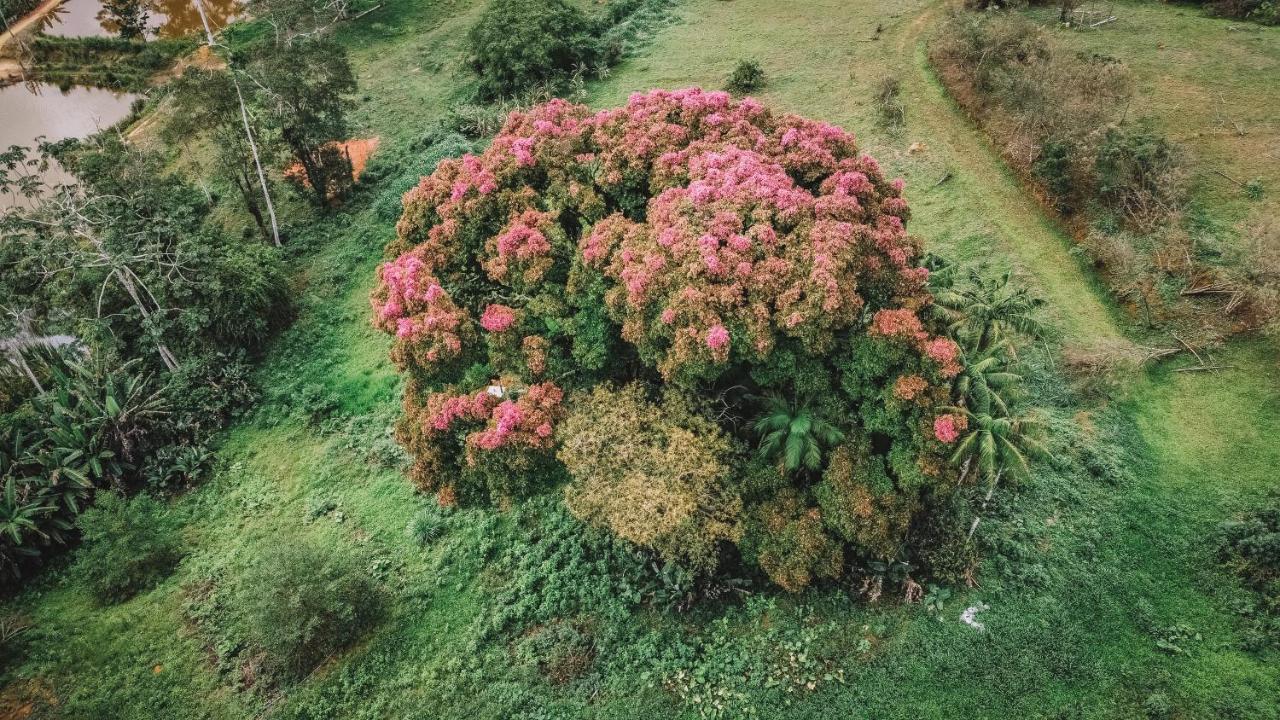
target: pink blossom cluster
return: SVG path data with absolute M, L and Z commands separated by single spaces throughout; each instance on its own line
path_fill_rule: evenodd
M 563 392 L 555 383 L 546 382 L 530 386 L 517 400 L 503 399 L 493 410 L 484 429 L 467 437 L 468 452 L 483 451 L 493 451 L 506 446 L 539 450 L 551 449 L 553 441 L 554 423 L 560 417 Z M 469 456 L 474 463 L 474 453 Z
M 917 266 L 920 248 L 904 227 L 910 216 L 901 181 L 888 180 L 876 160 L 860 153 L 852 135 L 834 125 L 771 111 L 753 100 L 692 88 L 634 94 L 624 107 L 599 111 L 560 100 L 510 114 L 497 138 L 481 153 L 444 161 L 403 198 L 405 208 L 373 298 L 376 325 L 397 337 L 396 361 L 411 371 L 460 355 L 481 329 L 489 333 L 482 347 L 495 368 L 517 373 L 525 384 L 544 376 L 557 348 L 546 338 L 531 334 L 516 343 L 521 316 L 540 317 L 582 287 L 603 288 L 605 308 L 624 339 L 667 378 L 711 378 L 735 362 L 762 362 L 781 345 L 814 354 L 826 352 L 874 311 L 868 334 L 899 340 L 919 354 L 925 375 L 959 373 L 958 347 L 927 332 L 917 313 L 930 302 L 926 270 Z M 498 416 L 496 403 L 484 417 L 486 436 L 474 446 L 505 446 L 509 437 L 539 436 L 521 413 L 536 415 L 522 396 Z M 448 423 L 481 420 L 455 411 Z M 517 298 L 508 305 L 488 304 L 492 297 Z M 412 392 L 405 403 L 422 404 Z
M 488 241 L 483 265 L 491 279 L 516 287 L 527 287 L 536 285 L 553 265 L 552 244 L 546 235 L 554 234 L 557 227 L 554 213 L 526 209 L 513 217 L 501 233 Z
M 471 394 L 433 393 L 426 398 L 423 431 L 429 436 L 446 434 L 461 427 L 484 425 L 466 435 L 469 458 L 473 463 L 476 451 L 492 451 L 505 447 L 519 447 L 533 449 L 547 449 L 551 447 L 554 424 L 560 417 L 563 392 L 555 383 L 545 382 L 530 386 L 513 399 L 484 389 Z
M 380 284 L 372 296 L 375 324 L 380 328 L 394 334 L 399 341 L 412 347 L 414 356 L 427 365 L 458 357 L 464 349 L 464 339 L 470 337 L 472 320 L 466 310 L 457 306 L 432 273 L 424 251 L 414 250 L 379 268 Z
M 490 304 L 485 308 L 480 319 L 480 326 L 489 333 L 501 333 L 506 331 L 514 325 L 517 319 L 517 311 L 507 306 L 499 304 Z
M 445 433 L 452 429 L 457 422 L 484 422 L 490 415 L 500 399 L 484 390 L 469 395 L 455 395 L 448 393 L 434 393 L 428 396 L 426 403 L 426 428 L 429 433 Z
M 959 374 L 962 369 L 960 362 L 960 347 L 950 338 L 931 335 L 925 331 L 922 323 L 914 311 L 904 308 L 879 310 L 873 317 L 869 332 L 873 335 L 904 340 L 915 347 L 937 366 L 938 372 L 943 378 L 950 378 Z
M 894 384 L 893 391 L 893 396 L 900 400 L 909 401 L 914 400 L 927 390 L 928 386 L 928 381 L 920 375 L 914 374 L 909 374 L 898 377 Z
M 968 428 L 967 418 L 963 415 L 957 414 L 946 414 L 938 416 L 934 419 L 933 428 L 934 435 L 939 441 L 949 444 L 955 442 L 959 437 L 961 432 Z

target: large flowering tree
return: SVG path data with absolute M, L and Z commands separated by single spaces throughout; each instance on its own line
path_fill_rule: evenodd
M 890 180 L 840 127 L 771 111 L 752 99 L 734 100 L 724 93 L 688 89 L 637 94 L 622 108 L 600 111 L 558 100 L 511 116 L 485 153 L 445 161 L 404 197 L 404 210 L 373 296 L 375 324 L 395 337 L 393 357 L 407 378 L 400 438 L 414 455 L 413 480 L 446 502 L 509 501 L 565 478 L 585 520 L 609 526 L 612 518 L 627 518 L 620 533 L 645 545 L 634 514 L 605 507 L 637 499 L 586 483 L 611 483 L 598 468 L 617 467 L 614 486 L 642 488 L 651 507 L 690 507 L 688 498 L 717 497 L 715 513 L 689 511 L 681 518 L 715 517 L 706 547 L 734 541 L 784 587 L 801 588 L 814 577 L 836 576 L 853 560 L 900 555 L 921 500 L 945 485 L 942 456 L 963 428 L 963 416 L 939 415 L 933 408 L 949 405 L 950 380 L 961 371 L 959 347 L 930 327 L 922 311 L 931 303 L 918 242 L 904 228 L 910 214 L 900 180 Z M 615 452 L 628 433 L 600 426 L 618 416 L 598 394 L 624 382 L 631 406 L 645 408 L 636 386 L 684 395 L 693 407 L 706 396 L 735 397 L 731 410 L 702 414 L 725 434 L 694 470 L 652 461 L 662 451 Z M 788 473 L 746 453 L 752 398 L 765 391 L 811 398 L 817 413 L 840 428 L 844 440 L 823 472 Z M 648 429 L 630 442 L 661 444 L 691 427 L 688 416 L 663 431 L 656 406 L 638 410 Z M 600 429 L 609 443 L 563 437 L 565 426 L 578 435 Z M 708 464 L 728 456 L 723 473 Z M 700 552 L 700 570 L 715 565 Z M 665 474 L 646 484 L 644 472 Z M 682 519 L 680 534 L 696 532 Z

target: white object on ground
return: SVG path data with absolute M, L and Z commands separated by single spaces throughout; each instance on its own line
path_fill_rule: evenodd
M 962 622 L 979 631 L 983 631 L 985 627 L 984 623 L 978 621 L 976 616 L 980 612 L 990 609 L 988 605 L 984 603 L 980 603 L 969 607 L 961 614 L 960 619 Z

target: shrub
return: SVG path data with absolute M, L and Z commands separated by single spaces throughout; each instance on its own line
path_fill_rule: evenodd
M 447 531 L 448 519 L 439 507 L 427 506 L 417 512 L 409 522 L 406 529 L 407 534 L 417 545 L 424 546 L 431 545 Z
M 1140 231 L 1150 231 L 1179 210 L 1184 200 L 1185 172 L 1182 167 L 1179 150 L 1166 139 L 1147 126 L 1135 129 L 1109 128 L 1098 149 L 1096 161 L 1099 197 L 1111 208 L 1122 216 L 1129 225 Z
M 538 85 L 553 84 L 579 68 L 608 64 L 608 59 L 598 37 L 600 28 L 579 9 L 564 0 L 503 0 L 492 3 L 469 33 L 469 64 L 480 77 L 479 90 L 482 96 L 489 99 L 520 94 Z
M 1248 644 L 1254 647 L 1280 647 L 1280 495 L 1273 494 L 1258 508 L 1247 513 L 1243 517 L 1225 522 L 1221 525 L 1219 533 L 1219 556 L 1223 563 L 1242 580 L 1245 585 L 1255 593 L 1256 603 L 1247 608 L 1252 623 Z
M 905 121 L 906 108 L 901 98 L 901 82 L 895 77 L 886 77 L 880 83 L 874 100 L 882 125 L 892 128 L 901 126 Z
M 738 94 L 743 94 L 755 91 L 764 86 L 766 80 L 766 76 L 762 66 L 756 59 L 743 59 L 738 62 L 726 83 L 725 88 L 731 92 Z
M 172 514 L 167 513 L 164 505 L 144 494 L 129 500 L 115 493 L 105 492 L 99 494 L 94 505 L 79 516 L 78 525 L 82 534 L 83 544 L 76 554 L 76 570 L 84 579 L 97 600 L 103 604 L 123 601 L 153 586 L 170 574 L 181 558 L 181 550 Z
M 713 570 L 718 561 L 718 543 L 740 539 L 741 499 L 727 487 L 732 446 L 717 425 L 696 415 L 684 400 L 672 393 L 661 406 L 648 402 L 640 385 L 632 384 L 618 390 L 602 387 L 576 399 L 574 412 L 563 424 L 564 443 L 557 454 L 574 480 L 566 489 L 566 505 L 574 515 L 592 524 L 609 528 L 615 535 L 656 551 L 663 557 L 701 574 Z
M 290 539 L 286 542 L 266 543 L 257 561 L 237 581 L 223 605 L 233 617 L 234 631 L 249 647 L 249 655 L 262 654 L 261 667 L 269 676 L 284 679 L 296 679 L 304 676 L 327 658 L 345 649 L 366 635 L 381 618 L 385 604 L 382 590 L 370 575 L 361 557 L 342 551 L 337 545 L 323 545 L 313 540 Z

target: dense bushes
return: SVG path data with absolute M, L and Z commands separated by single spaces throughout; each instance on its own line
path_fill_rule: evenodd
M 126 90 L 142 91 L 148 88 L 150 79 L 155 74 L 172 66 L 177 58 L 192 51 L 196 44 L 191 38 L 163 39 L 140 42 L 111 37 L 59 37 L 40 34 L 30 43 L 31 63 L 37 78 L 48 83 L 64 86 L 80 84 Z
M 763 87 L 766 77 L 762 65 L 755 59 L 745 59 L 738 62 L 726 83 L 725 88 L 731 92 L 741 94 L 752 92 Z
M 93 507 L 81 514 L 78 519 L 83 545 L 77 554 L 76 569 L 100 603 L 121 602 L 156 584 L 171 572 L 182 556 L 172 515 L 167 514 L 164 504 L 144 495 L 128 500 L 115 492 L 100 493 Z
M 1195 4 L 1200 5 L 1213 14 L 1230 18 L 1249 19 L 1266 24 L 1280 24 L 1280 5 L 1272 0 L 1194 0 Z
M 707 572 L 738 541 L 748 560 L 788 588 L 799 590 L 813 578 L 842 576 L 848 564 L 910 552 L 910 520 L 948 481 L 946 446 L 959 438 L 964 418 L 934 416 L 939 405 L 952 405 L 951 380 L 961 372 L 959 345 L 930 329 L 928 271 L 918 266 L 919 245 L 904 232 L 909 213 L 901 189 L 837 127 L 772 113 L 750 99 L 737 102 L 724 93 L 686 90 L 635 95 L 625 108 L 597 113 L 560 101 L 514 114 L 484 154 L 445 161 L 405 197 L 405 209 L 373 297 L 375 325 L 396 337 L 392 357 L 406 374 L 405 411 L 398 435 L 414 456 L 413 479 L 445 504 L 513 500 L 570 477 L 566 500 L 570 511 L 692 570 Z M 821 482 L 827 454 L 843 441 L 842 462 Z M 758 412 L 779 414 L 758 436 L 750 419 Z M 746 447 L 762 439 L 765 457 L 754 461 Z
M 575 481 L 566 490 L 566 504 L 576 516 L 610 529 L 616 535 L 644 547 L 654 548 L 665 558 L 699 572 L 711 571 L 718 561 L 718 543 L 740 539 L 741 500 L 728 487 L 732 445 L 720 428 L 688 407 L 688 400 L 672 392 L 661 406 L 648 402 L 640 385 L 633 384 L 619 390 L 599 387 L 576 401 L 574 413 L 565 421 L 562 431 L 565 440 L 557 455 Z
M 555 92 L 573 78 L 590 74 L 601 75 L 625 55 L 628 44 L 641 39 L 666 20 L 671 0 L 613 0 L 600 12 L 589 14 L 567 0 L 503 0 L 490 3 L 484 14 L 468 35 L 468 64 L 480 78 L 477 89 L 480 100 L 522 97 L 539 90 Z M 478 112 L 484 113 L 482 106 L 469 106 Z
M 1220 529 L 1219 557 L 1231 571 L 1237 574 L 1246 586 L 1255 593 L 1256 600 L 1241 608 L 1242 614 L 1251 619 L 1252 625 L 1248 641 L 1250 646 L 1256 648 L 1280 646 L 1280 496 L 1273 495 L 1263 506 L 1246 514 L 1241 518 L 1223 523 Z
M 234 572 L 225 570 L 208 583 L 190 587 L 189 616 L 203 628 L 225 669 L 237 671 L 245 684 L 289 682 L 305 676 L 326 659 L 360 640 L 381 620 L 385 607 L 385 594 L 369 571 L 367 558 L 344 551 L 340 545 L 295 536 L 286 542 L 265 542 L 249 567 Z
M 0 0 L 0 17 L 6 20 L 8 24 L 12 24 L 30 12 L 40 4 L 39 0 Z
M 184 483 L 201 470 L 199 445 L 253 394 L 244 376 L 245 356 L 259 348 L 287 314 L 287 288 L 277 252 L 261 244 L 230 238 L 207 219 L 213 209 L 207 195 L 167 170 L 163 159 L 128 145 L 113 133 L 84 142 L 68 142 L 55 149 L 59 162 L 78 180 L 76 185 L 50 187 L 31 183 L 27 170 L 51 159 L 19 148 L 6 151 L 0 191 L 32 197 L 0 214 L 0 225 L 9 240 L 0 249 L 0 262 L 5 268 L 0 299 L 23 312 L 6 342 L 13 365 L 6 363 L 5 404 L 0 424 L 6 456 L 3 482 L 10 487 L 0 506 L 10 525 L 0 543 L 0 563 L 7 573 L 38 561 L 44 550 L 67 540 L 77 511 L 97 487 L 136 488 L 149 478 L 163 486 Z
M 611 64 L 621 53 L 621 47 L 603 48 L 600 38 L 600 23 L 589 18 L 577 7 L 563 0 L 505 0 L 492 3 L 468 37 L 471 67 L 480 76 L 480 93 L 487 98 L 517 95 L 535 86 L 553 83 L 580 68 L 594 68 Z

